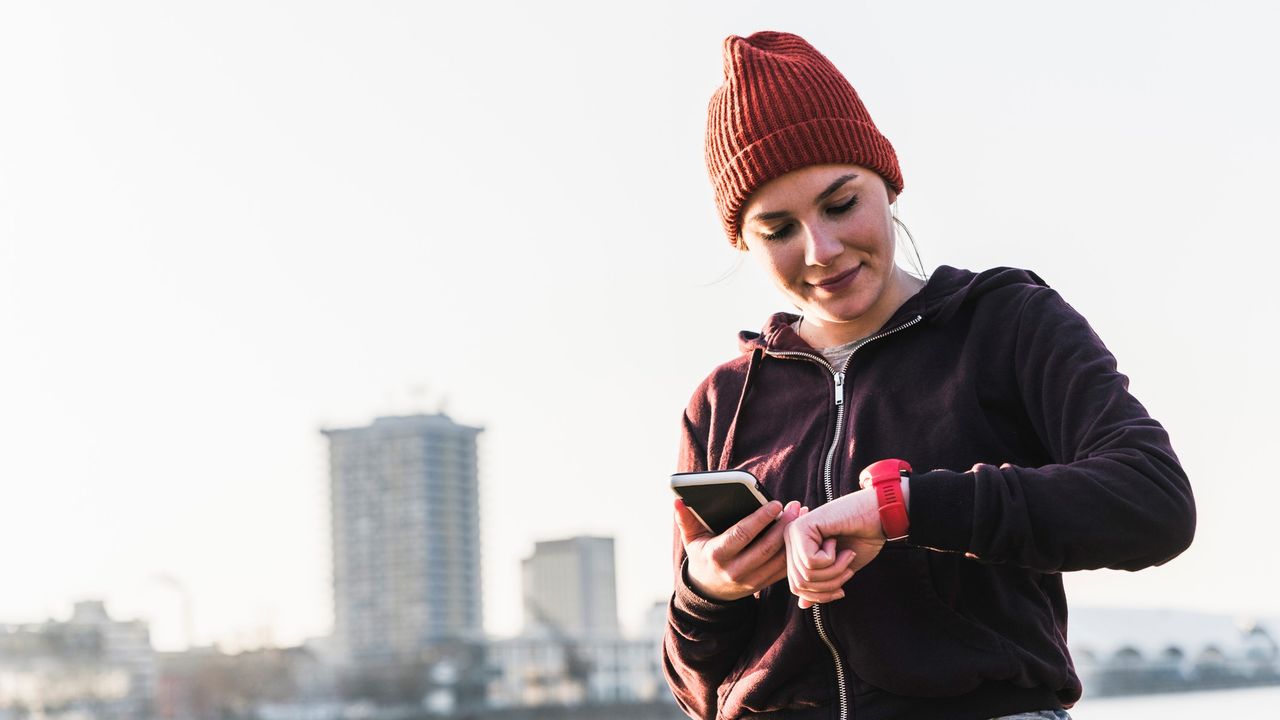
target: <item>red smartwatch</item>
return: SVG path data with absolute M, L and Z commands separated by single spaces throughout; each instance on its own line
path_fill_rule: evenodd
M 898 459 L 886 459 L 871 464 L 862 471 L 859 477 L 860 488 L 874 488 L 884 534 L 889 541 L 905 539 L 908 535 L 909 519 L 901 487 L 902 479 L 910 476 L 911 467 L 906 461 Z

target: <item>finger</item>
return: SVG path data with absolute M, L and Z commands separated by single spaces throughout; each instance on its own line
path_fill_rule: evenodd
M 803 580 L 797 579 L 791 566 L 788 566 L 788 580 L 791 591 L 797 598 L 799 607 L 805 609 L 814 605 L 833 601 L 844 597 L 843 584 L 837 587 L 818 591 L 806 587 Z
M 786 528 L 797 516 L 800 506 L 798 502 L 792 501 L 785 506 L 774 522 L 773 526 L 755 539 L 740 556 L 742 561 L 751 565 L 759 565 L 771 559 L 776 555 L 780 555 L 784 545 Z
M 1006 462 L 1000 465 L 1000 469 L 1008 469 L 1012 467 L 1012 465 L 1011 464 Z
M 800 545 L 803 541 L 803 537 L 794 530 L 795 524 L 794 522 L 786 534 L 786 544 L 785 553 L 787 560 L 787 577 L 788 583 L 793 592 L 798 585 L 803 582 L 803 578 L 797 573 L 800 566 Z
M 757 547 L 760 543 L 761 538 L 747 548 L 744 552 L 729 560 L 725 566 L 725 571 L 731 575 L 742 577 L 742 583 L 759 589 L 786 577 L 787 560 L 784 547 L 780 545 L 771 553 L 760 552 Z M 779 518 L 785 518 L 785 512 Z
M 775 500 L 769 502 L 738 522 L 716 538 L 712 542 L 716 544 L 712 551 L 714 555 L 726 559 L 737 555 L 771 522 L 782 512 L 782 504 Z
M 829 558 L 831 562 L 834 562 L 836 553 L 836 540 L 833 536 L 823 539 L 820 549 L 819 554 L 815 556 L 816 559 Z
M 759 535 L 748 550 L 759 548 L 763 554 L 770 556 L 780 550 L 784 543 L 784 536 L 788 525 L 798 517 L 800 506 L 797 501 L 790 501 L 783 508 L 767 531 Z
M 817 582 L 825 582 L 841 576 L 848 570 L 855 557 L 855 553 L 850 549 L 839 550 L 835 561 L 827 567 L 813 569 L 801 566 L 798 570 L 798 575 L 805 581 L 810 583 Z
M 817 529 L 809 526 L 801 521 L 792 524 L 793 545 L 796 551 L 795 556 L 795 562 L 806 571 L 811 571 L 829 567 L 835 562 L 836 538 L 822 538 Z
M 845 569 L 832 578 L 820 581 L 812 580 L 806 580 L 799 584 L 796 590 L 797 592 L 814 593 L 827 593 L 841 588 L 854 576 L 854 571 L 850 569 Z
M 800 555 L 800 574 L 807 579 L 814 574 L 822 574 L 831 575 L 831 569 L 836 563 L 836 538 L 824 538 L 820 543 L 812 536 L 806 536 L 801 548 L 804 552 Z
M 675 507 L 676 524 L 680 531 L 683 544 L 687 547 L 690 542 L 699 539 L 706 539 L 712 537 L 712 533 L 707 529 L 697 517 L 685 504 L 681 499 L 675 498 Z
M 821 592 L 801 588 L 792 590 L 792 595 L 798 599 L 804 600 L 811 604 L 821 604 L 843 596 L 843 587 Z
M 797 574 L 797 564 L 789 557 L 787 565 L 787 580 L 790 591 L 798 596 L 798 590 L 805 580 Z M 802 604 L 801 607 L 807 607 Z
M 771 585 L 786 579 L 787 565 L 785 555 L 780 553 L 775 559 L 771 560 L 767 568 L 767 575 L 764 582 L 765 585 Z
M 787 577 L 787 565 L 785 556 L 780 553 L 751 572 L 744 583 L 758 590 L 773 584 Z
M 830 603 L 845 597 L 844 590 L 835 590 L 837 591 L 822 593 L 798 593 L 798 605 L 803 609 L 818 604 Z
M 784 542 L 785 546 L 784 553 L 787 557 L 789 566 L 798 566 L 803 553 L 802 548 L 806 542 L 806 536 L 803 530 L 802 515 L 790 522 L 784 531 Z M 804 513 L 803 506 L 799 512 Z
M 787 577 L 790 588 L 794 594 L 803 588 L 808 581 L 808 574 L 813 571 L 806 565 L 813 551 L 818 547 L 818 543 L 801 528 L 795 526 L 788 535 L 787 552 Z

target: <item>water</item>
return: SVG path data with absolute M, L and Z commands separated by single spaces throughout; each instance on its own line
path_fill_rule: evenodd
M 1233 690 L 1207 691 L 1112 698 L 1084 699 L 1070 711 L 1074 720 L 1142 720 L 1147 718 L 1165 720 L 1186 720 L 1210 718 L 1220 718 L 1234 720 L 1269 720 L 1280 717 L 1280 687 L 1266 687 Z

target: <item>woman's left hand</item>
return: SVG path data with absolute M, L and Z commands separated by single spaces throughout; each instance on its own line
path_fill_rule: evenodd
M 886 541 L 880 520 L 876 496 L 873 490 L 860 490 L 804 513 L 789 524 L 785 534 L 788 579 L 791 591 L 798 597 L 800 608 L 836 600 L 844 596 L 843 586 L 855 573 L 874 559 Z

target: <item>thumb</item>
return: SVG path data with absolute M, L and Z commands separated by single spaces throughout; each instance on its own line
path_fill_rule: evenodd
M 681 535 L 682 542 L 687 546 L 691 541 L 712 537 L 711 533 L 681 499 L 677 498 L 674 502 L 676 514 L 676 523 Z

